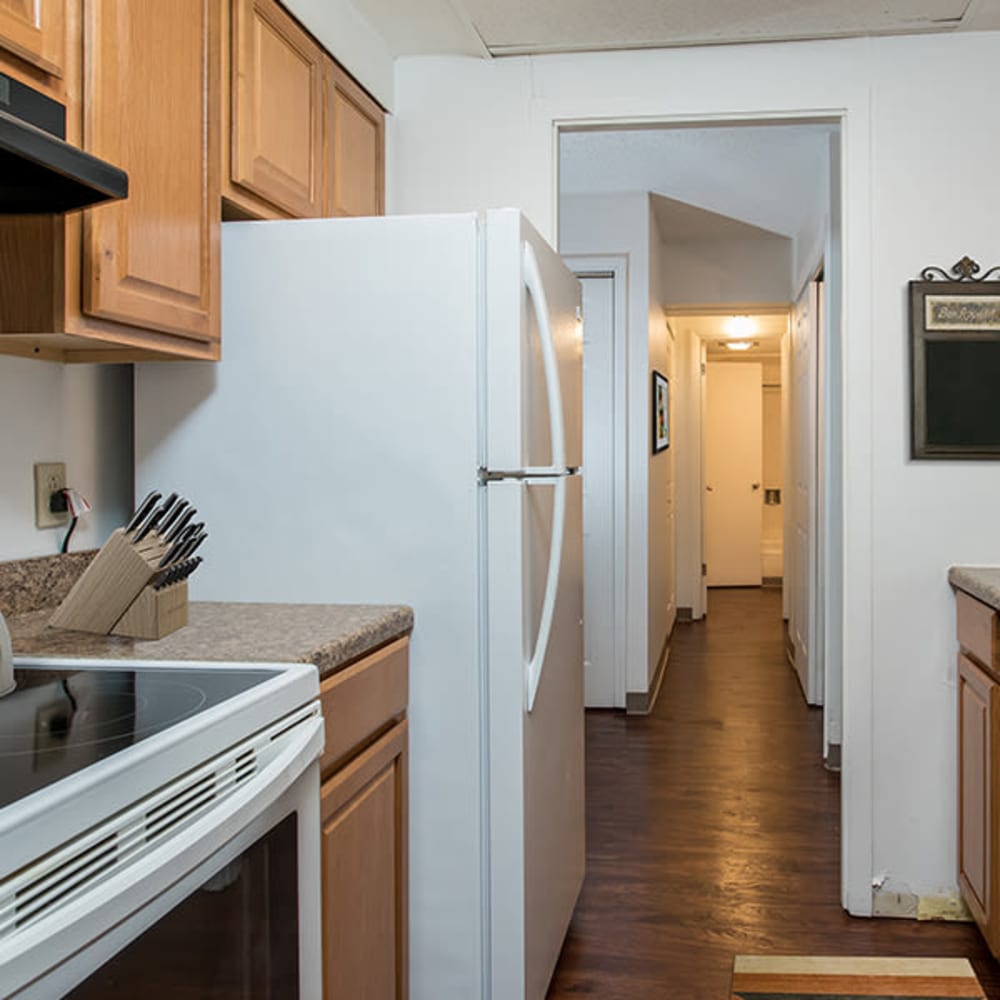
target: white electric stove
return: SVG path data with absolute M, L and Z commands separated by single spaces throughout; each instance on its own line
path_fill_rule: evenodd
M 203 996 L 214 998 L 319 998 L 321 991 L 318 759 L 324 743 L 316 668 L 300 664 L 208 664 L 15 658 L 16 691 L 0 700 L 0 996 L 23 999 L 71 996 L 74 1000 Z

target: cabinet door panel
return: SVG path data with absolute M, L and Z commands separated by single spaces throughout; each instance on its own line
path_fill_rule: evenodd
M 992 902 L 990 890 L 990 815 L 992 806 L 990 749 L 991 745 L 991 694 L 994 683 L 966 657 L 960 654 L 958 668 L 959 690 L 959 796 L 960 820 L 959 871 L 967 902 L 979 922 L 986 925 Z
M 406 963 L 407 849 L 406 722 L 401 722 L 376 743 L 325 783 L 322 789 L 322 828 L 324 1000 L 405 1000 L 407 993 Z
M 0 46 L 53 76 L 61 76 L 64 63 L 65 15 L 65 0 L 0 0 Z
M 361 216 L 382 214 L 384 210 L 384 114 L 379 106 L 352 80 L 338 67 L 330 63 L 328 67 L 326 102 L 326 142 L 327 214 L 334 216 Z
M 231 181 L 291 214 L 308 217 L 319 216 L 321 206 L 322 50 L 273 0 L 235 0 L 233 11 L 232 54 L 232 120 Z
M 91 315 L 207 341 L 218 338 L 219 213 L 220 181 L 218 166 L 218 4 L 210 0 L 176 0 L 168 5 L 155 0 L 88 0 L 86 73 L 85 149 L 121 166 L 129 175 L 130 192 L 127 200 L 88 210 L 85 216 L 84 311 Z M 128 102 L 129 114 L 122 113 L 122 102 Z

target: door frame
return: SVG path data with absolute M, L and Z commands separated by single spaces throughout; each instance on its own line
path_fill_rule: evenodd
M 713 98 L 701 98 L 687 111 L 662 113 L 654 101 L 649 108 L 629 114 L 613 107 L 581 113 L 572 96 L 543 105 L 538 120 L 549 129 L 552 232 L 559 233 L 559 133 L 589 129 L 724 127 L 736 124 L 783 124 L 831 122 L 839 126 L 839 139 L 830 163 L 836 167 L 830 222 L 838 241 L 836 312 L 840 323 L 827 329 L 837 372 L 826 369 L 828 417 L 837 423 L 841 437 L 835 453 L 826 452 L 830 478 L 826 486 L 841 500 L 836 519 L 827 518 L 822 525 L 825 562 L 821 570 L 828 579 L 824 604 L 829 644 L 831 629 L 837 631 L 833 647 L 839 655 L 838 674 L 842 684 L 841 855 L 841 901 L 851 915 L 872 915 L 874 803 L 872 678 L 874 661 L 872 600 L 874 475 L 872 469 L 874 392 L 871 337 L 845 338 L 846 329 L 866 330 L 870 327 L 874 284 L 870 241 L 862 238 L 871 225 L 872 201 L 871 132 L 872 112 L 867 89 L 847 90 L 841 102 L 755 106 L 751 97 L 746 108 L 713 106 Z M 833 295 L 828 287 L 827 310 L 832 310 Z
M 628 665 L 628 611 L 633 595 L 629 592 L 628 523 L 629 484 L 628 479 L 628 254 L 562 254 L 562 259 L 577 277 L 593 277 L 612 278 L 614 294 L 612 344 L 613 362 L 613 421 L 612 440 L 614 479 L 613 490 L 613 512 L 614 534 L 612 545 L 614 566 L 613 647 L 614 703 L 616 708 L 626 709 Z

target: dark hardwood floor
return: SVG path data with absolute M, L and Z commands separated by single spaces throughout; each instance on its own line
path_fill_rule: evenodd
M 548 998 L 720 1000 L 727 997 L 732 957 L 742 953 L 967 956 L 991 999 L 1000 997 L 1000 971 L 972 924 L 851 918 L 841 909 L 839 875 L 839 778 L 823 769 L 821 758 L 821 711 L 807 708 L 783 652 L 780 590 L 735 589 L 710 591 L 708 620 L 677 627 L 659 701 L 649 718 L 627 718 L 618 712 L 587 713 L 587 877 Z

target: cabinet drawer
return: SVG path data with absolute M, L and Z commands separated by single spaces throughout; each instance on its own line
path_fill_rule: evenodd
M 321 685 L 321 702 L 324 718 L 326 743 L 320 771 L 325 774 L 329 769 L 393 720 L 405 715 L 408 698 L 408 640 L 404 638 L 396 641 L 324 681 Z
M 960 645 L 969 653 L 983 664 L 991 668 L 996 668 L 996 625 L 997 613 L 990 607 L 962 591 L 956 591 L 957 635 Z

